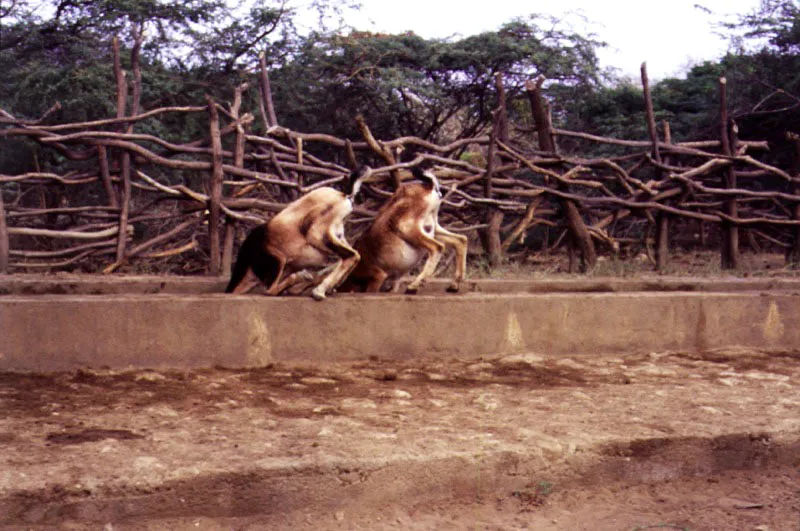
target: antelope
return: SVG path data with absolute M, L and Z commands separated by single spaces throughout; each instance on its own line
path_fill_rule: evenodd
M 416 293 L 421 285 L 434 273 L 446 246 L 454 247 L 456 255 L 455 276 L 447 291 L 458 292 L 466 272 L 467 238 L 444 229 L 438 222 L 438 213 L 442 200 L 440 185 L 434 173 L 414 167 L 413 174 L 418 182 L 402 184 L 379 211 L 372 225 L 356 242 L 355 247 L 361 258 L 342 287 L 340 291 L 356 291 L 379 292 L 387 280 L 394 281 L 406 274 L 427 254 L 422 270 L 406 289 L 406 293 Z
M 248 235 L 240 248 L 226 293 L 242 294 L 251 290 L 260 282 L 267 286 L 266 295 L 279 295 L 290 288 L 315 286 L 310 295 L 316 300 L 322 300 L 343 281 L 359 261 L 360 255 L 344 238 L 344 219 L 353 211 L 353 200 L 358 193 L 362 183 L 372 173 L 368 166 L 351 173 L 344 193 L 329 187 L 318 188 L 291 203 L 265 224 L 255 227 Z M 312 275 L 309 268 L 325 268 Z M 331 257 L 335 257 L 337 261 L 328 267 Z

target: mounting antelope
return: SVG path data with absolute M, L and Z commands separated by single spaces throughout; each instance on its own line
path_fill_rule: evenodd
M 242 244 L 226 292 L 236 294 L 247 293 L 260 282 L 267 286 L 267 295 L 278 295 L 290 288 L 300 286 L 304 289 L 315 285 L 310 295 L 316 300 L 322 300 L 344 280 L 359 260 L 359 253 L 346 241 L 344 233 L 344 219 L 353 211 L 353 202 L 364 180 L 369 177 L 371 171 L 367 166 L 352 173 L 347 181 L 344 193 L 329 187 L 318 188 L 291 203 L 268 222 L 253 229 Z M 313 275 L 308 269 L 321 267 L 325 268 Z M 332 257 L 336 258 L 335 264 L 329 265 Z
M 414 167 L 412 172 L 417 181 L 401 185 L 378 213 L 372 225 L 356 242 L 355 249 L 361 255 L 361 259 L 341 288 L 342 291 L 356 291 L 379 292 L 387 280 L 394 281 L 406 274 L 427 254 L 427 258 L 420 273 L 406 288 L 406 293 L 416 293 L 421 285 L 434 273 L 446 246 L 455 248 L 456 258 L 454 279 L 447 290 L 451 292 L 458 291 L 464 278 L 466 266 L 467 238 L 444 229 L 438 222 L 438 212 L 443 198 L 439 183 L 434 173 Z

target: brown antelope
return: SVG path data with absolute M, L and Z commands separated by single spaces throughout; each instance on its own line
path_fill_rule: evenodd
M 344 219 L 353 211 L 353 201 L 363 182 L 372 172 L 366 167 L 350 174 L 344 193 L 329 187 L 318 188 L 291 203 L 268 222 L 253 229 L 242 244 L 226 292 L 238 294 L 248 292 L 260 282 L 267 286 L 267 295 L 278 295 L 290 288 L 305 284 L 304 288 L 314 285 L 311 295 L 315 300 L 321 300 L 344 280 L 359 260 L 359 253 L 346 241 L 344 233 Z M 324 267 L 329 264 L 331 256 L 337 258 L 334 264 L 312 275 L 307 269 Z
M 444 229 L 438 222 L 438 213 L 442 200 L 442 196 L 438 180 L 431 171 L 422 171 L 415 167 L 413 173 L 418 182 L 403 184 L 379 211 L 371 227 L 357 240 L 355 247 L 361 259 L 341 288 L 342 291 L 356 291 L 379 292 L 386 280 L 394 281 L 406 274 L 427 254 L 427 258 L 420 273 L 406 288 L 406 293 L 416 293 L 425 280 L 434 273 L 446 246 L 454 247 L 456 253 L 455 276 L 447 290 L 453 292 L 458 291 L 464 278 L 466 266 L 467 238 Z

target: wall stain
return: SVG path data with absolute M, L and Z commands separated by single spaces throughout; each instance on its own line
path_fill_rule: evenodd
M 507 321 L 504 339 L 502 347 L 502 351 L 507 353 L 520 351 L 525 349 L 525 343 L 522 329 L 517 316 L 515 312 L 511 311 L 507 316 Z
M 247 366 L 252 367 L 264 366 L 272 362 L 272 349 L 270 332 L 265 320 L 256 312 L 252 312 L 249 317 L 248 336 L 246 358 Z
M 784 327 L 776 301 L 771 301 L 770 304 L 766 319 L 763 326 L 763 335 L 766 340 L 771 341 L 777 341 L 784 335 Z

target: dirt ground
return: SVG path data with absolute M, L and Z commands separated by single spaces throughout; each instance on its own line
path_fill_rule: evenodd
M 312 368 L 276 365 L 258 369 L 157 370 L 86 370 L 44 374 L 0 372 L 0 529 L 441 529 L 632 530 L 657 529 L 778 531 L 800 529 L 800 351 L 725 350 L 699 353 L 669 352 L 563 357 L 529 352 L 482 360 L 386 361 L 377 356 L 363 362 Z

